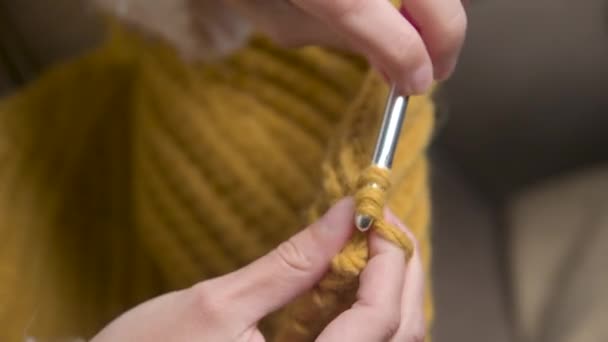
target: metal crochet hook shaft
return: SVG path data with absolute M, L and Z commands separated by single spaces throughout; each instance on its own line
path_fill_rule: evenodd
M 393 84 L 390 90 L 386 104 L 382 123 L 376 144 L 374 153 L 372 159 L 372 165 L 380 168 L 391 169 L 394 155 L 397 146 L 402 125 L 405 118 L 409 98 L 398 93 L 395 85 Z M 373 218 L 367 215 L 357 213 L 355 217 L 355 225 L 361 231 L 366 231 L 373 225 Z M 373 183 L 368 186 L 378 186 Z

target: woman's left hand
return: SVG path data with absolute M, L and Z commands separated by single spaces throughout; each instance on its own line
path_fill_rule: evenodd
M 98 334 L 91 342 L 141 341 L 152 342 L 229 341 L 260 342 L 265 340 L 257 326 L 258 321 L 314 286 L 328 270 L 332 258 L 342 249 L 354 230 L 353 224 L 354 204 L 352 199 L 346 199 L 339 202 L 318 221 L 294 236 L 269 253 L 248 266 L 221 277 L 205 281 L 185 290 L 169 293 L 146 302 L 121 316 Z M 319 336 L 318 341 L 339 342 L 423 341 L 425 332 L 423 309 L 424 279 L 420 257 L 416 251 L 407 264 L 401 249 L 372 232 L 369 236 L 370 258 L 366 267 L 360 276 L 360 285 L 355 304 L 332 321 Z M 389 213 L 386 218 L 399 227 L 413 239 L 412 235 Z

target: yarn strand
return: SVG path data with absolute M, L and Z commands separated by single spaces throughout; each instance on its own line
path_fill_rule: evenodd
M 387 204 L 388 198 L 388 191 L 390 187 L 390 170 L 374 166 L 370 166 L 362 173 L 357 185 L 357 189 L 355 193 L 356 208 L 357 212 L 372 218 L 374 223 L 372 229 L 386 239 L 394 243 L 405 251 L 407 259 L 409 258 L 413 249 L 413 245 L 409 238 L 400 230 L 387 222 L 384 218 L 384 209 Z

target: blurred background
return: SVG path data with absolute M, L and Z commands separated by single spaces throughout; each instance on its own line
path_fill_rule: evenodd
M 433 160 L 434 222 L 434 280 L 437 314 L 434 341 L 608 341 L 608 233 L 608 91 L 608 0 L 476 0 L 470 4 L 468 37 L 457 72 L 436 96 L 442 123 L 431 151 Z M 104 29 L 92 6 L 85 0 L 0 0 L 0 96 L 6 96 L 33 79 L 48 66 L 85 51 L 101 39 Z

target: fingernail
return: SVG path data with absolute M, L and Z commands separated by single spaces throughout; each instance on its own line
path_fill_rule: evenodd
M 423 93 L 428 90 L 433 80 L 433 71 L 431 66 L 427 62 L 413 72 L 411 82 L 412 82 L 411 86 L 413 92 L 418 94 Z
M 355 205 L 354 200 L 350 197 L 341 200 L 334 204 L 322 217 L 319 221 L 320 224 L 317 225 L 324 233 L 341 231 L 347 228 L 351 228 L 354 223 L 354 211 Z

